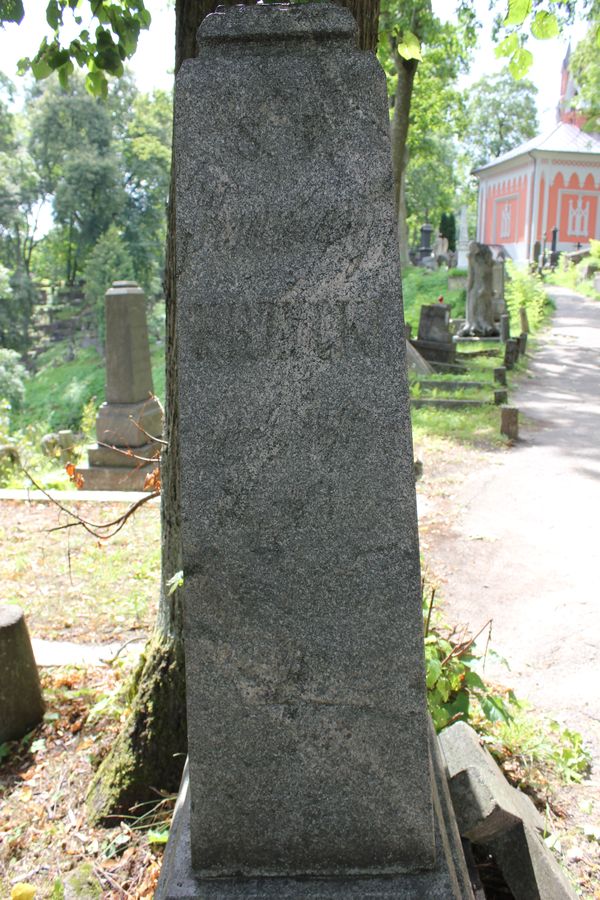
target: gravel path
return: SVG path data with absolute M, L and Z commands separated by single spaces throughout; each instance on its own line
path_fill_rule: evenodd
M 493 618 L 493 647 L 510 661 L 510 673 L 492 662 L 487 673 L 514 687 L 517 694 L 580 731 L 593 747 L 597 780 L 600 757 L 600 305 L 564 289 L 551 289 L 557 306 L 552 325 L 541 337 L 528 374 L 510 399 L 522 411 L 521 440 L 507 452 L 473 455 L 471 472 L 462 464 L 450 490 L 429 484 L 422 523 L 426 557 L 442 583 L 448 621 L 464 623 L 476 632 L 488 618 Z

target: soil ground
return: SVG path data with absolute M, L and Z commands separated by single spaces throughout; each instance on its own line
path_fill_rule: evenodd
M 555 806 L 570 816 L 572 827 L 562 849 L 567 857 L 580 857 L 580 876 L 586 871 L 587 896 L 600 897 L 598 840 L 586 840 L 582 828 L 600 829 L 600 598 L 598 586 L 600 491 L 600 305 L 568 291 L 555 288 L 556 311 L 551 326 L 542 333 L 528 371 L 509 399 L 521 412 L 520 440 L 508 449 L 487 452 L 439 446 L 421 449 L 425 472 L 419 487 L 420 524 L 422 547 L 432 581 L 440 586 L 447 621 L 464 624 L 474 635 L 489 619 L 493 619 L 491 646 L 509 662 L 510 670 L 491 656 L 486 666 L 486 677 L 513 688 L 519 698 L 529 702 L 537 712 L 581 733 L 593 756 L 592 776 L 585 783 L 562 790 Z

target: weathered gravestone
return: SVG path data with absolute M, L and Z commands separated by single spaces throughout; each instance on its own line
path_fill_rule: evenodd
M 441 302 L 436 304 L 428 304 L 421 306 L 418 333 L 417 339 L 411 342 L 416 350 L 427 360 L 437 362 L 453 363 L 456 356 L 456 348 L 450 332 L 450 308 Z
M 83 488 L 90 490 L 142 490 L 147 476 L 158 463 L 146 461 L 158 456 L 160 445 L 154 438 L 160 438 L 162 430 L 162 407 L 153 392 L 153 386 L 144 293 L 135 282 L 115 281 L 105 296 L 106 326 L 106 402 L 101 405 L 96 419 L 96 432 L 98 443 L 88 449 L 89 466 L 76 469 L 83 478 Z
M 205 18 L 200 30 L 198 59 L 184 63 L 176 81 L 177 244 L 182 526 L 190 778 L 184 782 L 156 898 L 472 898 L 426 709 L 415 494 L 392 188 L 385 80 L 373 54 L 355 50 L 355 22 L 345 8 L 316 5 L 232 7 Z
M 12 605 L 1 605 L 0 610 L 0 744 L 8 741 L 20 739 L 42 720 L 44 712 L 44 705 L 38 672 L 23 611 L 20 607 Z
M 428 304 L 421 306 L 418 333 L 418 340 L 444 342 L 444 343 L 451 342 L 452 338 L 450 332 L 449 324 L 450 320 L 450 307 L 442 303 Z
M 469 246 L 469 270 L 467 288 L 466 321 L 458 335 L 462 337 L 486 337 L 497 336 L 499 332 L 494 323 L 493 292 L 493 255 L 489 246 L 476 242 L 471 242 Z

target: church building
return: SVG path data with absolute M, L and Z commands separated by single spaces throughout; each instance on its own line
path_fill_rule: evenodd
M 561 97 L 558 109 L 558 123 L 553 129 L 515 148 L 474 171 L 479 180 L 477 242 L 502 245 L 513 260 L 522 262 L 535 259 L 544 245 L 550 250 L 553 228 L 557 228 L 557 251 L 569 252 L 589 243 L 590 238 L 600 239 L 600 135 L 582 131 L 585 117 L 571 105 L 577 90 L 569 73 L 569 52 L 563 63 Z

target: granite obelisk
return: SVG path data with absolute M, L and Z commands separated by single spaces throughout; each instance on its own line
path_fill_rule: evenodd
M 177 248 L 182 524 L 189 743 L 189 789 L 186 776 L 157 897 L 223 898 L 469 897 L 462 862 L 450 852 L 431 762 L 425 695 L 418 542 L 401 293 L 394 214 L 385 78 L 373 54 L 356 50 L 354 21 L 348 10 L 327 4 L 221 8 L 200 26 L 198 58 L 182 65 L 176 91 Z

